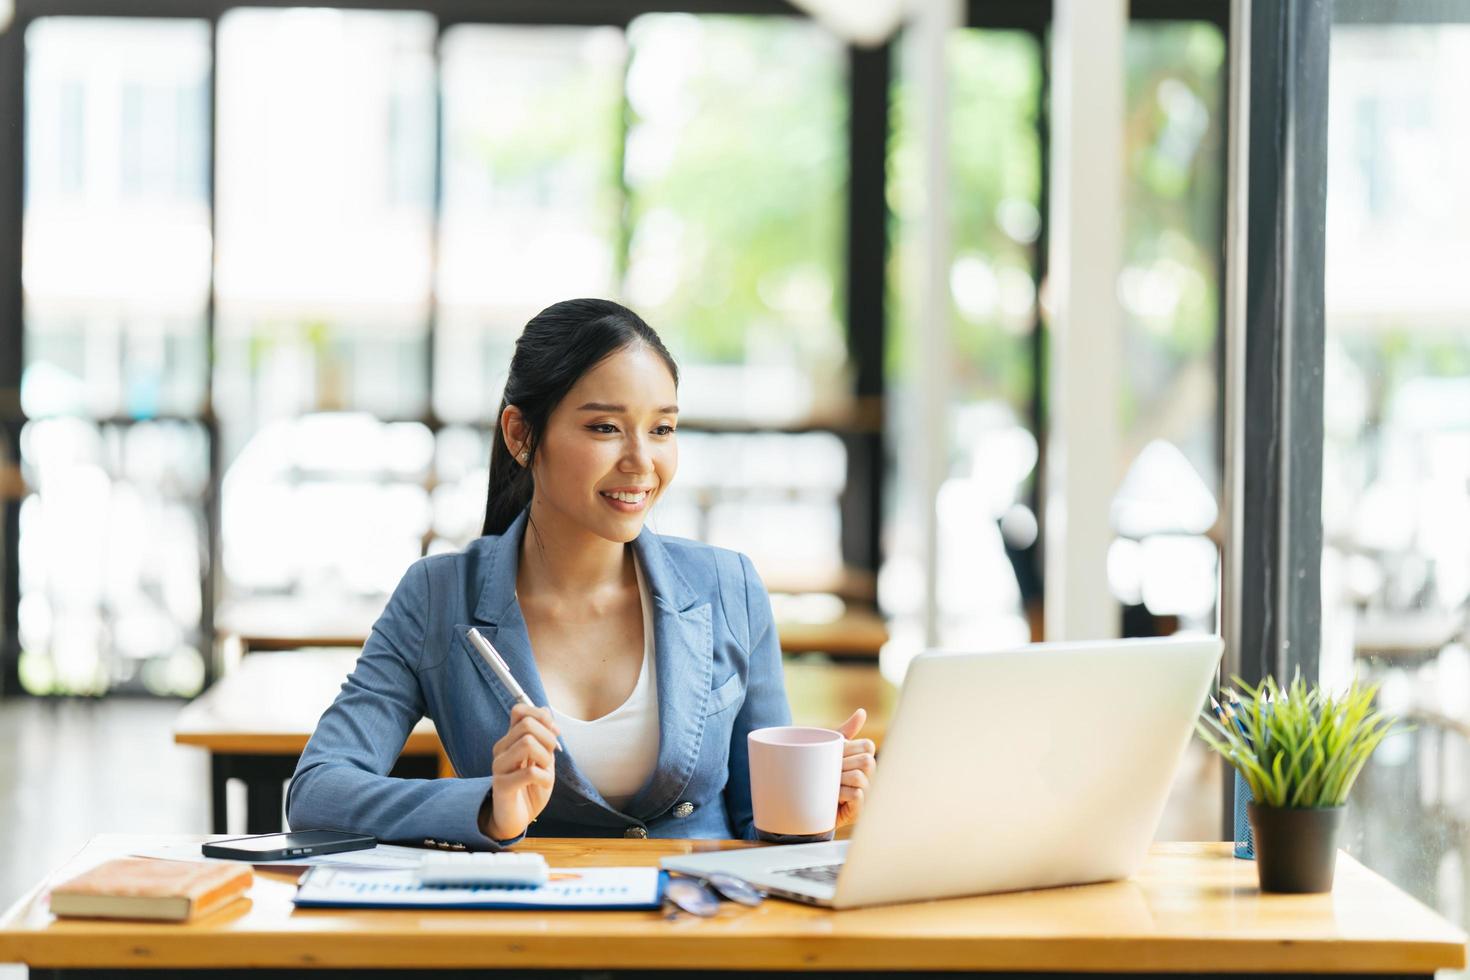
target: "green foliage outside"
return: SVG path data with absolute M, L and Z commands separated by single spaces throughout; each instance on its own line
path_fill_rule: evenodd
M 967 29 L 953 33 L 948 44 L 950 95 L 951 243 L 955 261 L 984 262 L 998 281 L 1005 269 L 1030 280 L 1038 246 L 1035 226 L 1026 219 L 1038 220 L 1042 173 L 1036 118 L 1041 72 L 1041 48 L 1026 32 Z M 913 323 L 916 312 L 911 285 L 915 271 L 903 234 L 923 191 L 923 156 L 908 117 L 912 83 L 901 63 L 893 86 L 889 167 L 890 240 L 888 373 L 901 378 L 909 373 L 916 348 Z M 956 396 L 966 401 L 1001 398 L 1024 417 L 1034 382 L 1028 342 L 1032 314 L 1006 317 L 999 301 L 988 313 L 978 314 L 952 302 L 951 314 Z
M 1220 269 L 1224 183 L 1225 38 L 1213 24 L 1183 22 L 1147 22 L 1130 25 L 1126 45 L 1125 152 L 1126 156 L 1125 295 L 1125 389 L 1123 409 L 1125 431 L 1157 430 L 1178 404 L 1196 404 L 1177 389 L 1200 375 L 1214 378 L 1214 345 L 1219 328 Z M 1213 439 L 1213 418 L 1207 415 L 1191 422 L 1197 444 Z
M 1153 425 L 1152 413 L 1170 411 L 1172 392 L 1190 366 L 1206 366 L 1211 377 L 1218 320 L 1221 199 L 1225 177 L 1223 165 L 1224 38 L 1214 25 L 1190 22 L 1141 22 L 1130 25 L 1126 46 L 1124 265 L 1147 314 L 1125 313 L 1124 426 Z M 1027 232 L 1026 209 L 1039 212 L 1043 179 L 1038 121 L 1043 49 L 1031 35 L 1020 31 L 966 29 L 956 32 L 949 43 L 951 210 L 955 292 L 963 292 L 965 263 L 980 259 L 999 282 L 1018 273 L 1032 279 L 1041 243 Z M 1018 314 L 1003 300 L 983 315 L 957 301 L 951 307 L 955 396 L 958 401 L 1001 400 L 1025 419 L 1036 384 L 1029 345 L 1035 310 Z M 912 366 L 915 307 L 904 229 L 922 189 L 922 154 L 908 119 L 909 85 L 901 64 L 894 89 L 889 168 L 893 250 L 890 268 L 890 328 L 887 369 L 892 377 L 906 377 Z M 1214 425 L 1208 414 L 1189 424 L 1207 442 Z
M 640 260 L 675 263 L 675 280 L 666 297 L 651 305 L 631 298 L 682 355 L 699 362 L 792 361 L 810 366 L 819 359 L 842 358 L 846 349 L 840 317 L 846 179 L 845 57 L 840 46 L 810 23 L 791 19 L 663 14 L 640 17 L 629 26 L 630 76 L 649 65 L 671 66 L 662 84 L 678 87 L 672 106 L 660 99 L 657 118 L 641 116 L 636 99 L 630 100 L 628 185 L 632 234 L 629 261 L 635 284 Z M 654 164 L 640 164 L 633 155 L 642 151 Z
M 1406 381 L 1422 377 L 1470 377 L 1470 347 L 1463 336 L 1451 330 L 1432 330 L 1410 323 L 1379 330 L 1358 332 L 1335 331 L 1330 341 L 1339 345 L 1365 376 L 1374 377 L 1383 402 Z
M 607 88 L 607 78 L 595 71 L 563 71 L 542 85 L 525 87 L 524 95 L 530 102 L 514 114 L 519 124 L 509 130 L 487 127 L 468 134 L 466 151 L 484 161 L 492 184 L 541 197 L 548 197 L 556 185 L 555 176 L 568 169 L 587 170 L 600 174 L 596 212 L 611 235 L 616 217 L 618 147 L 621 141 L 618 91 Z
M 640 260 L 666 267 L 672 282 L 653 303 L 632 299 L 686 358 L 701 362 L 792 361 L 809 367 L 844 356 L 841 302 L 846 171 L 845 60 L 841 46 L 808 22 L 782 18 L 656 14 L 637 18 L 628 29 L 628 77 L 650 70 L 677 95 L 642 113 L 636 97 L 610 98 L 600 72 L 572 72 L 531 92 L 534 103 L 516 117 L 535 122 L 535 132 L 485 133 L 476 149 L 496 182 L 521 189 L 557 183 L 544 177 L 570 165 L 604 174 L 595 210 L 607 216 L 609 241 L 618 239 L 618 203 L 626 189 L 627 263 L 636 270 Z M 1210 358 L 1217 328 L 1220 215 L 1224 39 L 1212 25 L 1181 22 L 1132 24 L 1128 35 L 1126 263 L 1158 272 L 1178 295 L 1168 314 L 1129 322 L 1127 413 L 1142 412 L 1185 363 Z M 977 269 L 995 301 L 952 305 L 956 397 L 966 401 L 1001 399 L 1025 417 L 1035 384 L 1029 338 L 1036 312 L 1026 304 L 1040 245 L 1037 235 L 1043 176 L 1037 122 L 1044 50 L 1027 32 L 965 29 L 950 38 L 951 215 L 956 286 Z M 922 188 L 921 157 L 907 120 L 908 74 L 900 63 L 894 77 L 889 165 L 891 240 L 888 371 L 904 377 L 913 348 L 903 224 Z M 620 175 L 623 127 L 632 161 Z

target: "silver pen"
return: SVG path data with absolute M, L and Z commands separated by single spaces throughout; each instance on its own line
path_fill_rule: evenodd
M 537 707 L 515 679 L 504 660 L 495 648 L 475 628 L 470 628 L 466 631 L 468 637 L 486 663 L 515 701 L 528 707 Z M 555 744 L 558 751 L 566 750 L 558 736 Z

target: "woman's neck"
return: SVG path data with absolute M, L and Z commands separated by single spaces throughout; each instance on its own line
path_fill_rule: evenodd
M 533 501 L 530 516 L 522 539 L 517 584 L 518 592 L 540 597 L 557 596 L 577 596 L 588 597 L 611 590 L 618 590 L 635 581 L 631 547 L 570 526 L 567 522 L 545 517 Z

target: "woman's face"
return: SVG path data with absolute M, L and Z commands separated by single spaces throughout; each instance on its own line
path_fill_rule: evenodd
M 563 521 L 611 541 L 626 543 L 638 537 L 650 508 L 673 479 L 677 466 L 677 407 L 675 381 L 660 355 L 641 345 L 613 353 L 583 375 L 553 412 L 533 460 L 537 520 Z

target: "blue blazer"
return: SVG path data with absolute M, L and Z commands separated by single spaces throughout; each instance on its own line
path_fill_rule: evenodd
M 507 732 L 513 701 L 466 639 L 467 627 L 476 626 L 492 641 L 535 704 L 547 703 L 515 591 L 520 545 L 527 518 L 524 512 L 503 535 L 480 537 L 461 552 L 422 558 L 410 567 L 378 619 L 339 695 L 321 718 L 296 768 L 287 795 L 287 819 L 295 829 L 332 828 L 367 833 L 384 840 L 421 842 L 425 839 L 461 843 L 474 850 L 506 845 L 482 835 L 476 820 L 491 786 L 492 745 Z M 748 558 L 733 552 L 645 530 L 632 543 L 653 597 L 660 741 L 655 772 L 622 812 L 608 805 L 565 751 L 557 753 L 555 785 L 547 806 L 528 832 L 533 836 L 719 838 L 754 838 L 746 736 L 753 729 L 790 723 L 777 635 L 767 595 Z M 458 778 L 415 780 L 387 776 L 417 720 L 432 717 Z

